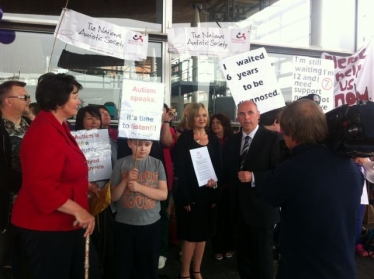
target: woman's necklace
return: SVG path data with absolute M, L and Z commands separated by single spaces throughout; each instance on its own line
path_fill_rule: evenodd
M 208 134 L 205 133 L 203 134 L 198 136 L 194 134 L 195 141 L 198 143 L 200 143 L 200 141 Z

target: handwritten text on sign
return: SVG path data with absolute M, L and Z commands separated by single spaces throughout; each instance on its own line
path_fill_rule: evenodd
M 332 55 L 325 53 L 322 54 L 322 58 L 328 59 L 333 61 L 334 67 L 334 108 L 346 104 L 351 105 L 356 103 L 356 100 L 368 100 L 373 101 L 374 97 L 374 42 L 373 40 L 360 49 L 354 54 L 348 57 L 344 57 Z
M 272 68 L 265 49 L 263 47 L 255 50 L 223 59 L 220 61 L 220 65 L 226 79 L 232 95 L 236 104 L 246 100 L 251 100 L 257 103 L 257 105 L 261 113 L 264 113 L 271 110 L 283 107 L 285 103 L 282 95 L 274 72 Z
M 65 43 L 76 46 L 80 48 L 93 51 L 102 54 L 122 59 L 137 60 L 143 60 L 147 58 L 148 36 L 143 34 L 126 29 L 123 27 L 101 20 L 84 15 L 68 9 L 64 9 L 61 14 L 59 22 L 56 28 L 54 36 L 58 38 Z
M 120 137 L 136 139 L 155 140 L 159 140 L 161 127 L 161 117 L 163 109 L 163 104 L 165 85 L 161 83 L 146 82 L 130 80 L 124 80 L 123 83 L 119 124 L 118 128 Z
M 86 130 L 72 131 L 71 133 L 74 137 L 85 156 L 88 164 L 89 174 L 89 181 L 95 181 L 102 180 L 110 178 L 112 170 L 111 159 L 111 148 L 108 131 L 107 129 L 94 130 Z
M 292 101 L 311 94 L 318 94 L 320 97 L 320 105 L 324 112 L 328 112 L 334 108 L 333 103 L 333 84 L 334 72 L 333 63 L 331 60 L 293 56 L 293 67 L 294 65 L 293 73 L 292 96 Z

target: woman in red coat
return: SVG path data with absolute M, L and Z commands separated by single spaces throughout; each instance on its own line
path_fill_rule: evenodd
M 28 130 L 23 139 L 20 153 L 23 177 L 22 187 L 15 202 L 12 217 L 12 223 L 18 228 L 21 240 L 26 248 L 33 278 L 84 278 L 85 238 L 93 232 L 95 225 L 95 219 L 88 211 L 88 204 L 87 193 L 89 189 L 87 161 L 84 156 L 67 126 L 66 119 L 76 115 L 81 102 L 78 97 L 78 92 L 82 87 L 72 75 L 47 73 L 39 78 L 36 90 L 36 99 L 42 110 L 37 116 Z M 97 257 L 91 249 L 90 278 L 97 278 L 99 273 L 97 269 Z

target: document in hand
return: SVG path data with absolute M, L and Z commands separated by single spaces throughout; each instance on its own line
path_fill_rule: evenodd
M 201 187 L 205 185 L 206 185 L 209 179 L 213 179 L 214 181 L 218 181 L 216 174 L 214 170 L 208 150 L 206 146 L 199 148 L 190 150 L 190 152 L 195 172 L 198 182 L 199 186 Z

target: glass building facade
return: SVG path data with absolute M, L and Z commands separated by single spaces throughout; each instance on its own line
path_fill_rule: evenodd
M 18 79 L 27 83 L 26 89 L 35 101 L 34 93 L 38 77 L 46 72 L 67 73 L 74 75 L 85 88 L 79 93 L 84 105 L 114 103 L 118 108 L 123 82 L 129 79 L 166 83 L 165 102 L 176 108 L 178 120 L 185 105 L 191 102 L 203 102 L 209 109 L 210 113 L 225 112 L 235 121 L 235 108 L 230 91 L 219 67 L 219 58 L 207 57 L 194 57 L 183 55 L 168 54 L 167 28 L 196 26 L 209 27 L 249 28 L 251 32 L 251 50 L 262 47 L 267 50 L 285 100 L 290 102 L 291 94 L 291 83 L 292 57 L 296 55 L 300 56 L 319 57 L 323 51 L 342 56 L 349 56 L 371 39 L 373 32 L 371 27 L 374 20 L 372 13 L 374 2 L 370 0 L 245 0 L 240 1 L 204 0 L 199 1 L 183 0 L 139 0 L 135 1 L 105 0 L 77 1 L 3 0 L 0 5 L 4 13 L 0 25 L 0 30 L 16 30 L 16 40 L 10 44 L 0 44 L 0 82 L 11 79 Z M 149 33 L 149 46 L 146 60 L 140 62 L 127 60 L 117 63 L 99 63 L 93 66 L 84 56 L 97 54 L 72 46 L 55 39 L 53 34 L 62 10 L 66 5 L 70 9 L 91 17 L 99 18 L 136 31 Z

